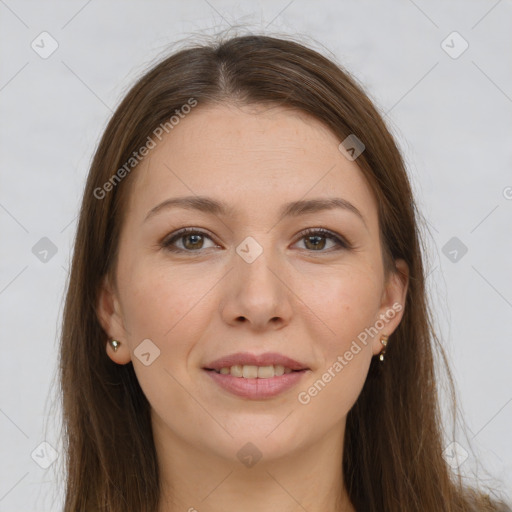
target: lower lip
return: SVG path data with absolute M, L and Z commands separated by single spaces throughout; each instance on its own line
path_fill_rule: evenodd
M 245 398 L 254 400 L 274 397 L 288 390 L 297 384 L 306 372 L 306 370 L 296 371 L 267 379 L 235 377 L 231 375 L 221 374 L 211 370 L 205 370 L 218 385 L 232 394 Z

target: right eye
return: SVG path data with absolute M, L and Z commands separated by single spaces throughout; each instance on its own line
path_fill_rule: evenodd
M 161 246 L 171 252 L 198 252 L 205 247 L 203 247 L 205 238 L 212 240 L 211 237 L 204 232 L 195 228 L 184 228 L 172 234 L 161 242 Z M 181 242 L 183 247 L 177 247 L 175 242 Z

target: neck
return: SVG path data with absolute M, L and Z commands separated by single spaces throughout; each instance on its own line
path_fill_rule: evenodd
M 158 512 L 212 512 L 216 511 L 231 512 L 242 510 L 246 512 L 259 512 L 273 510 L 284 512 L 355 512 L 343 484 L 342 463 L 343 437 L 338 428 L 313 445 L 302 447 L 284 457 L 273 459 L 262 454 L 261 459 L 249 468 L 235 458 L 221 458 L 211 453 L 204 452 L 199 448 L 186 443 L 183 439 L 177 439 L 160 424 L 154 428 L 161 484 L 161 498 Z

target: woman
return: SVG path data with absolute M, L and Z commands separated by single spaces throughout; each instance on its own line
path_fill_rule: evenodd
M 125 97 L 106 128 L 89 172 L 80 215 L 62 329 L 61 376 L 67 455 L 66 511 L 263 511 L 468 511 L 507 510 L 482 492 L 464 487 L 446 462 L 434 372 L 434 333 L 427 301 L 416 208 L 400 153 L 377 111 L 355 81 L 336 64 L 299 43 L 271 37 L 250 35 L 180 50 L 147 72 Z

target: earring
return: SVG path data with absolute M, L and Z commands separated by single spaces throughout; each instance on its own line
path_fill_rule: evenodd
M 116 352 L 118 348 L 121 343 L 120 342 L 115 340 L 111 340 L 110 343 L 114 351 L 115 352 Z
M 379 356 L 380 361 L 384 361 L 384 356 L 386 352 L 386 348 L 388 341 L 389 336 L 387 335 L 382 335 L 380 340 L 382 344 L 384 347 L 381 352 Z

